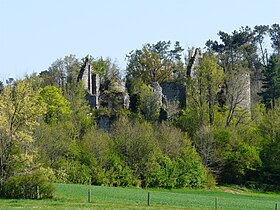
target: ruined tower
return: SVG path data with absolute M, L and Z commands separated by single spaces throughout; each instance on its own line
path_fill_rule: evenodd
M 81 69 L 78 77 L 78 81 L 82 80 L 84 87 L 87 92 L 86 98 L 89 102 L 90 106 L 95 108 L 99 108 L 99 104 L 100 88 L 100 79 L 98 74 L 97 73 L 93 73 L 92 66 L 87 57 L 85 60 L 85 62 Z
M 195 71 L 195 67 L 196 69 L 200 64 L 200 62 L 203 57 L 203 55 L 200 48 L 196 48 L 194 54 L 190 59 L 187 69 L 187 76 L 193 77 Z

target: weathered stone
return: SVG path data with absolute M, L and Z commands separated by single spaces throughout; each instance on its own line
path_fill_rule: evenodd
M 200 62 L 203 57 L 203 55 L 200 48 L 196 48 L 195 51 L 194 55 L 193 56 L 190 60 L 187 68 L 187 76 L 193 77 L 194 76 L 195 68 L 197 68 L 200 64 Z
M 159 84 L 158 82 L 153 82 L 152 81 L 151 86 L 153 89 L 153 91 L 157 99 L 159 105 L 162 105 L 162 99 L 163 97 L 162 88 Z
M 87 92 L 86 98 L 89 102 L 90 106 L 95 108 L 99 108 L 100 83 L 100 79 L 98 74 L 92 73 L 92 68 L 90 63 L 86 57 L 86 60 L 80 71 L 78 78 L 78 81 L 82 80 L 82 81 L 84 84 L 85 89 Z
M 250 111 L 251 109 L 251 84 L 250 73 L 248 72 L 246 72 L 242 74 L 241 77 L 243 81 L 243 91 L 241 93 L 241 97 L 242 95 L 243 99 L 240 103 L 240 107 L 246 109 Z
M 180 84 L 173 82 L 163 82 L 165 83 L 161 83 L 160 85 L 162 89 L 162 93 L 164 97 L 166 102 L 169 103 L 173 101 L 177 101 L 180 105 L 181 108 L 185 107 L 186 103 L 186 85 L 182 84 Z
M 104 87 L 108 89 L 106 89 L 102 92 L 101 96 L 101 100 L 102 100 L 101 104 L 103 107 L 110 108 L 116 110 L 123 108 L 129 109 L 130 98 L 126 90 L 125 83 L 124 81 L 120 80 L 115 80 L 113 81 L 109 81 L 107 87 Z
M 93 74 L 92 77 L 92 95 L 95 96 L 95 107 L 98 108 L 99 108 L 100 102 L 99 104 L 100 90 L 100 78 L 98 74 Z

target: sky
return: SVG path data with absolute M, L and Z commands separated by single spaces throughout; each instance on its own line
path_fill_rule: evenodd
M 9 78 L 21 79 L 25 74 L 38 73 L 47 69 L 57 59 L 72 54 L 82 58 L 89 54 L 95 57 L 109 57 L 116 60 L 122 70 L 126 67 L 125 57 L 130 51 L 142 48 L 143 44 L 169 40 L 173 43 L 179 40 L 183 48 L 194 47 L 204 47 L 207 40 L 211 39 L 218 40 L 217 34 L 220 30 L 230 33 L 234 30 L 238 30 L 241 26 L 269 25 L 279 23 L 280 17 L 279 9 L 280 5 L 280 0 L 156 0 L 0 0 L 0 81 L 4 81 Z

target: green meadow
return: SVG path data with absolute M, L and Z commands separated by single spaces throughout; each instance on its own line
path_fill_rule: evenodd
M 264 193 L 258 193 L 236 188 L 227 188 L 225 187 L 212 190 L 195 190 L 181 189 L 175 190 L 153 189 L 122 188 L 95 186 L 91 186 L 71 184 L 56 184 L 56 190 L 55 197 L 51 199 L 41 200 L 32 200 L 0 199 L 0 209 L 53 209 L 107 209 L 183 209 L 198 210 L 215 209 L 215 199 L 217 202 L 218 209 L 239 210 L 266 210 L 270 209 L 275 210 L 277 201 L 280 203 L 280 194 Z M 150 206 L 148 206 L 148 191 L 150 194 Z M 88 202 L 88 193 L 89 189 L 91 202 Z

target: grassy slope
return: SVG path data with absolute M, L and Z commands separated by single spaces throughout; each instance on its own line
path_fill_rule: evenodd
M 218 198 L 219 209 L 238 210 L 255 210 L 274 209 L 276 202 L 280 202 L 280 195 L 276 194 L 259 194 L 230 189 L 226 188 L 215 190 L 149 190 L 151 194 L 151 206 L 147 207 L 147 190 L 139 189 L 118 188 L 108 187 L 88 186 L 67 184 L 57 184 L 56 186 L 57 190 L 55 198 L 48 200 L 16 200 L 0 199 L 0 209 L 67 209 L 149 209 L 186 209 L 199 210 L 214 209 L 214 204 L 215 198 Z M 92 197 L 92 203 L 87 203 L 87 195 L 88 189 L 91 189 Z

